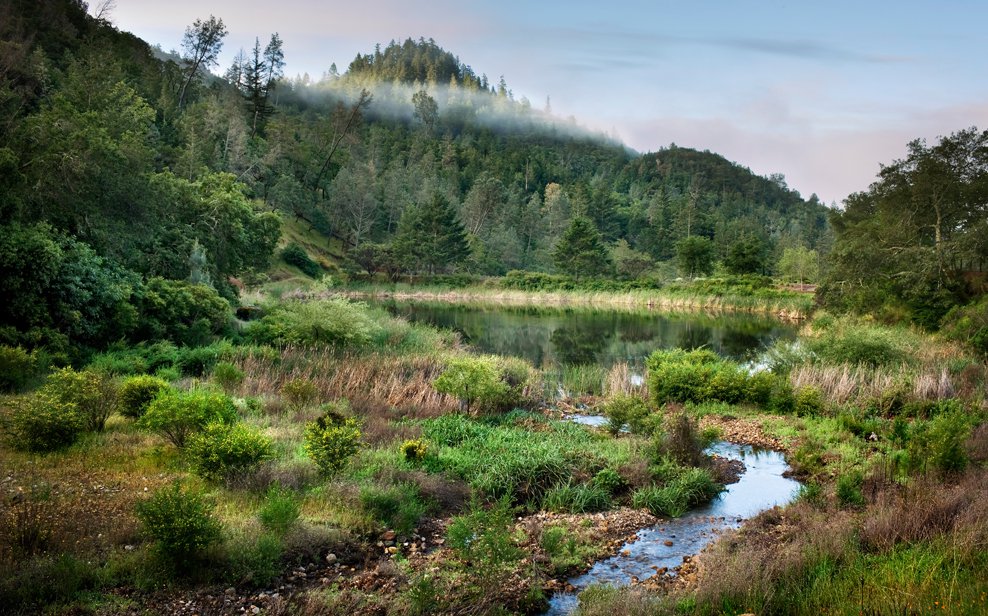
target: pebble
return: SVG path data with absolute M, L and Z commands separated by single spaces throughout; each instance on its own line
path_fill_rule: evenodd
M 337 557 L 335 553 L 329 553 L 326 557 L 326 562 L 331 565 L 336 563 L 337 561 Z

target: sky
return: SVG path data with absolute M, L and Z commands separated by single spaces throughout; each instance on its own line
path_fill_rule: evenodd
M 218 70 L 225 69 L 239 48 L 250 48 L 257 36 L 264 45 L 273 31 L 283 38 L 287 76 L 307 73 L 317 79 L 335 62 L 342 73 L 356 54 L 372 52 L 375 44 L 429 37 L 495 83 L 502 74 L 516 98 L 526 97 L 539 109 L 550 96 L 552 113 L 614 135 L 639 152 L 654 151 L 671 144 L 716 152 L 762 175 L 782 173 L 791 188 L 837 205 L 850 193 L 867 189 L 881 167 L 906 154 L 906 143 L 916 138 L 935 139 L 970 126 L 988 127 L 988 3 L 983 0 L 829 0 L 607 0 L 361 0 L 357 3 L 326 0 L 117 0 L 110 18 L 115 25 L 167 50 L 179 49 L 184 29 L 198 18 L 221 17 L 229 29 Z

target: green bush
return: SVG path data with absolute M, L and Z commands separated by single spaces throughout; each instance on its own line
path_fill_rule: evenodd
M 29 352 L 20 347 L 13 347 L 5 345 L 0 345 L 0 392 L 16 392 L 24 388 L 34 376 L 36 371 L 36 356 L 34 352 Z
M 814 416 L 820 414 L 824 408 L 824 398 L 823 393 L 818 387 L 812 386 L 801 386 L 795 393 L 793 407 L 793 411 L 798 416 Z
M 140 418 L 147 410 L 153 400 L 162 393 L 170 389 L 169 383 L 159 377 L 147 375 L 137 375 L 125 379 L 118 390 L 118 401 L 120 413 L 128 417 Z
M 489 508 L 478 502 L 472 503 L 469 513 L 452 518 L 447 530 L 447 542 L 462 558 L 473 562 L 476 569 L 481 571 L 497 569 L 515 562 L 524 554 L 512 538 L 514 520 L 513 509 L 508 498 L 502 498 Z
M 367 346 L 380 335 L 382 328 L 365 305 L 348 301 L 342 297 L 323 300 L 305 301 L 286 301 L 275 306 L 261 319 L 252 323 L 247 332 L 252 339 L 260 343 L 278 345 L 324 345 L 359 348 Z
M 266 530 L 282 535 L 286 534 L 296 523 L 300 517 L 301 507 L 298 497 L 293 492 L 273 486 L 267 493 L 264 503 L 259 511 L 258 516 L 261 523 Z
M 917 470 L 925 470 L 930 467 L 944 473 L 956 473 L 964 470 L 970 462 L 964 444 L 970 432 L 972 418 L 964 412 L 963 406 L 957 400 L 945 400 L 937 403 L 931 411 L 933 418 L 925 422 L 915 422 L 909 438 L 909 451 L 913 467 Z
M 189 437 L 186 448 L 186 455 L 195 473 L 204 478 L 213 480 L 226 479 L 256 470 L 263 462 L 273 457 L 273 440 L 263 434 L 259 430 L 241 422 L 230 424 L 221 421 L 207 424 L 203 430 Z
M 665 458 L 672 459 L 677 465 L 692 466 L 701 466 L 706 459 L 704 452 L 706 445 L 698 429 L 697 422 L 684 413 L 668 418 L 666 428 L 660 433 L 655 435 L 652 446 L 652 462 L 658 463 Z
M 226 393 L 231 394 L 243 383 L 245 376 L 244 372 L 234 364 L 229 362 L 219 362 L 213 367 L 212 378 Z
M 577 484 L 567 483 L 550 489 L 546 494 L 543 500 L 543 508 L 550 511 L 574 513 L 588 513 L 608 510 L 612 505 L 610 492 L 603 487 L 593 484 Z
M 226 575 L 230 582 L 257 588 L 267 587 L 282 573 L 282 559 L 284 548 L 281 537 L 265 533 L 255 537 L 248 535 L 230 541 L 226 546 L 227 557 L 228 561 Z
M 136 514 L 142 525 L 145 533 L 154 541 L 156 550 L 163 559 L 177 565 L 188 563 L 209 547 L 220 540 L 222 529 L 220 522 L 212 515 L 213 507 L 200 492 L 183 490 L 177 481 L 156 491 L 150 499 L 140 502 L 136 506 Z
M 608 420 L 608 431 L 615 436 L 626 424 L 630 432 L 634 434 L 647 434 L 652 426 L 646 421 L 649 415 L 649 408 L 645 401 L 640 396 L 620 395 L 615 395 L 605 402 L 602 409 Z
M 949 339 L 961 342 L 969 346 L 976 352 L 983 356 L 988 356 L 988 294 L 968 305 L 954 307 L 943 318 L 941 328 L 942 333 Z
M 842 474 L 838 477 L 836 485 L 836 494 L 839 505 L 845 508 L 856 508 L 863 507 L 865 503 L 862 488 L 863 476 L 858 472 L 850 472 Z
M 771 403 L 772 395 L 777 386 L 777 381 L 781 379 L 772 372 L 763 370 L 756 372 L 750 376 L 747 382 L 746 391 L 744 398 L 749 402 L 762 407 L 769 407 Z
M 424 441 L 418 440 L 406 440 L 401 447 L 401 451 L 406 461 L 413 463 L 421 462 L 426 456 L 428 449 L 428 445 Z
M 386 486 L 374 484 L 365 485 L 361 487 L 359 499 L 363 510 L 386 527 L 392 529 L 399 535 L 405 536 L 410 534 L 429 509 L 428 505 L 423 501 L 417 486 L 410 483 L 400 483 Z
M 85 418 L 79 413 L 76 405 L 46 392 L 37 392 L 36 394 L 11 400 L 11 410 L 7 418 L 5 430 L 14 446 L 23 450 L 41 453 L 55 451 L 69 446 L 76 442 L 86 426 Z
M 176 364 L 184 374 L 197 377 L 205 376 L 220 361 L 233 355 L 235 348 L 232 343 L 227 340 L 222 340 L 203 346 L 183 347 L 176 350 Z
M 875 327 L 854 325 L 828 329 L 819 338 L 808 341 L 808 348 L 825 362 L 836 364 L 861 364 L 873 367 L 887 366 L 906 362 L 909 356 L 903 347 L 903 343 L 896 337 L 896 332 Z
M 188 437 L 195 432 L 203 429 L 208 424 L 216 422 L 232 423 L 238 419 L 235 407 L 231 399 L 224 394 L 205 390 L 193 390 L 186 392 L 171 390 L 162 393 L 152 401 L 144 415 L 139 419 L 139 426 L 162 435 L 179 448 L 183 448 Z
M 291 409 L 297 412 L 309 406 L 317 399 L 319 392 L 315 385 L 309 380 L 302 378 L 295 378 L 285 383 L 281 389 L 281 396 L 288 404 Z
M 529 379 L 529 366 L 519 360 L 510 360 L 493 356 L 481 357 L 457 357 L 449 360 L 443 373 L 435 380 L 434 385 L 437 391 L 456 397 L 466 411 L 496 412 L 508 410 L 522 403 L 524 388 Z
M 750 377 L 747 372 L 735 364 L 727 362 L 710 363 L 711 370 L 706 379 L 706 384 L 702 395 L 705 400 L 715 400 L 735 404 L 745 401 L 749 395 L 749 385 Z
M 156 277 L 148 280 L 139 303 L 140 312 L 138 338 L 146 340 L 169 340 L 181 345 L 196 346 L 206 344 L 214 337 L 225 332 L 228 328 L 232 318 L 231 306 L 212 287 L 180 280 L 169 280 Z
M 592 481 L 593 485 L 606 491 L 608 494 L 613 495 L 619 492 L 625 487 L 626 483 L 623 477 L 615 470 L 611 468 L 604 468 L 595 475 Z
M 662 487 L 646 487 L 635 491 L 632 496 L 632 505 L 637 508 L 645 508 L 658 517 L 678 517 L 684 514 L 692 507 L 708 501 L 718 494 L 722 488 L 705 469 L 690 468 L 681 470 L 675 478 Z
M 291 242 L 282 249 L 280 255 L 285 262 L 296 267 L 309 277 L 316 278 L 320 275 L 321 269 L 317 263 L 310 258 L 302 246 L 295 242 Z
M 77 411 L 84 421 L 87 430 L 100 432 L 104 430 L 106 421 L 117 405 L 117 386 L 108 375 L 87 370 L 78 372 L 67 366 L 51 374 L 41 390 L 47 395 L 61 400 L 66 403 L 75 405 Z
M 334 475 L 343 469 L 348 463 L 350 459 L 360 448 L 361 433 L 358 421 L 350 417 L 344 417 L 340 414 L 335 412 L 329 412 L 316 420 L 307 424 L 304 433 L 304 449 L 325 475 Z

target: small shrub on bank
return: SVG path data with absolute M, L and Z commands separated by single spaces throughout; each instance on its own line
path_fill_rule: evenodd
M 906 362 L 910 358 L 894 331 L 873 327 L 853 325 L 849 326 L 828 328 L 819 338 L 808 340 L 808 349 L 823 361 L 834 364 L 860 364 L 875 367 L 894 365 Z
M 203 390 L 195 390 L 184 392 L 171 390 L 163 393 L 153 400 L 139 421 L 139 425 L 148 430 L 159 433 L 179 448 L 183 448 L 189 436 L 215 422 L 231 423 L 237 420 L 237 414 L 233 402 L 225 394 Z
M 305 250 L 298 243 L 292 242 L 283 248 L 280 254 L 281 258 L 287 263 L 296 267 L 305 274 L 312 278 L 317 278 L 321 272 L 319 265 L 309 257 Z
M 312 382 L 303 378 L 295 378 L 285 383 L 281 389 L 281 396 L 288 404 L 293 411 L 297 412 L 305 408 L 314 403 L 318 396 L 318 390 Z
M 695 468 L 683 469 L 676 478 L 659 487 L 648 487 L 637 490 L 632 496 L 632 503 L 634 507 L 647 509 L 657 517 L 679 517 L 684 514 L 692 507 L 708 501 L 718 494 L 723 487 L 714 481 L 709 472 L 703 469 Z
M 859 472 L 849 472 L 838 477 L 836 485 L 836 494 L 839 505 L 845 508 L 856 508 L 863 507 L 865 503 L 862 491 L 863 477 Z
M 425 457 L 428 450 L 428 446 L 424 441 L 418 440 L 406 440 L 401 447 L 401 451 L 406 461 L 413 463 L 420 463 Z
M 86 421 L 79 412 L 77 406 L 47 392 L 39 392 L 33 395 L 17 398 L 11 401 L 11 409 L 4 426 L 10 440 L 16 448 L 31 452 L 44 453 L 58 450 L 69 446 L 76 442 L 86 427 Z
M 117 405 L 118 390 L 112 379 L 107 375 L 87 370 L 80 372 L 68 367 L 56 371 L 50 375 L 42 390 L 48 396 L 59 399 L 66 403 L 73 404 L 84 421 L 87 430 L 99 432 L 104 430 L 106 421 Z
M 550 511 L 573 513 L 587 513 L 609 510 L 612 504 L 610 493 L 604 488 L 593 483 L 584 485 L 567 483 L 548 490 L 543 500 L 543 508 Z
M 157 553 L 165 560 L 176 565 L 187 563 L 195 558 L 221 538 L 221 523 L 213 515 L 213 505 L 208 502 L 202 493 L 183 490 L 178 481 L 157 491 L 150 499 L 140 502 L 136 506 L 136 514 L 143 526 L 145 532 L 154 542 Z
M 647 403 L 639 396 L 616 395 L 605 402 L 602 409 L 608 420 L 608 431 L 613 435 L 617 435 L 626 424 L 630 432 L 634 434 L 647 434 L 654 428 L 647 420 L 650 412 Z
M 793 410 L 797 416 L 814 416 L 820 414 L 824 408 L 824 398 L 823 393 L 818 387 L 812 386 L 804 386 L 796 390 L 793 405 Z
M 706 445 L 695 421 L 685 414 L 679 414 L 668 421 L 664 431 L 656 436 L 653 443 L 653 461 L 657 463 L 664 458 L 668 458 L 683 466 L 700 466 L 707 460 L 704 451 Z
M 14 392 L 22 390 L 34 376 L 36 371 L 36 357 L 34 352 L 30 353 L 20 347 L 13 347 L 5 345 L 0 345 L 0 392 Z
M 399 535 L 405 536 L 411 533 L 421 519 L 428 511 L 429 507 L 422 499 L 417 486 L 410 483 L 397 483 L 399 484 L 385 486 L 373 484 L 363 486 L 360 491 L 360 499 L 361 507 L 375 519 L 386 527 L 392 529 Z
M 445 370 L 434 382 L 434 386 L 437 391 L 459 398 L 464 411 L 496 412 L 508 410 L 522 403 L 524 389 L 529 379 L 529 366 L 522 361 L 490 356 L 484 357 L 458 357 L 450 359 Z
M 316 420 L 306 425 L 304 435 L 304 449 L 325 475 L 334 475 L 343 469 L 348 464 L 350 459 L 360 448 L 361 433 L 358 422 L 354 418 L 346 417 L 336 412 L 328 412 Z
M 273 441 L 255 428 L 243 423 L 230 424 L 221 422 L 208 423 L 201 432 L 190 436 L 186 447 L 186 454 L 195 473 L 207 479 L 218 480 L 245 474 L 255 470 L 265 461 L 273 457 Z
M 122 415 L 136 419 L 141 417 L 147 410 L 153 400 L 162 393 L 170 389 L 168 382 L 158 377 L 147 375 L 138 375 L 125 379 L 118 390 L 118 408 Z
M 594 486 L 601 488 L 611 495 L 618 493 L 625 487 L 626 483 L 623 477 L 615 470 L 611 468 L 604 468 L 595 475 L 592 482 Z
M 227 558 L 225 577 L 232 583 L 258 588 L 264 587 L 272 583 L 282 571 L 282 560 L 284 549 L 281 537 L 272 534 L 264 533 L 257 536 L 246 534 L 229 541 L 225 547 Z
M 274 306 L 270 312 L 258 321 L 253 322 L 247 331 L 249 336 L 259 343 L 283 346 L 293 344 L 306 346 L 321 345 L 356 348 L 365 347 L 381 334 L 382 329 L 365 305 L 351 302 L 341 298 L 306 301 L 287 301 Z
M 259 520 L 266 530 L 282 535 L 286 534 L 298 521 L 301 511 L 301 505 L 297 496 L 293 492 L 281 488 L 275 487 L 269 489 L 264 502 L 258 514 Z

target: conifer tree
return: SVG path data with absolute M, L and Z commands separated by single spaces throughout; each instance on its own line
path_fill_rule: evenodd
M 583 216 L 575 217 L 570 226 L 557 243 L 553 253 L 553 259 L 557 269 L 577 278 L 607 274 L 611 269 L 612 265 L 609 252 L 599 232 L 591 220 Z

